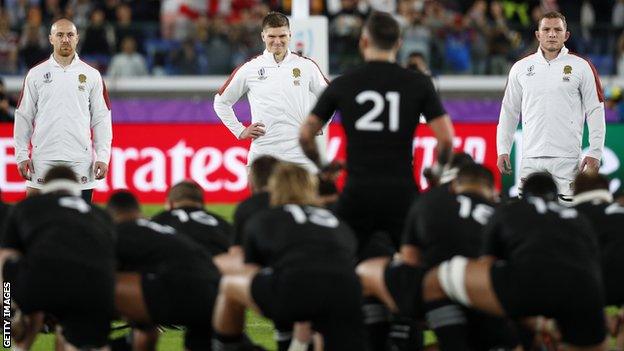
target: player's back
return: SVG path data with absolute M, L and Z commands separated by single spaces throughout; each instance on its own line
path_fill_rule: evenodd
M 157 273 L 174 271 L 185 272 L 203 272 L 207 274 L 216 274 L 216 268 L 213 264 L 210 254 L 201 246 L 188 237 L 181 235 L 172 227 L 143 219 L 123 222 L 117 225 L 118 240 L 116 250 L 120 271 L 149 272 Z
M 241 202 L 237 207 L 234 214 L 234 228 L 235 234 L 234 241 L 234 245 L 243 245 L 244 241 L 243 231 L 248 220 L 252 218 L 256 214 L 270 207 L 270 197 L 268 192 L 264 191 L 250 195 L 251 196 Z
M 56 194 L 43 194 L 28 198 L 14 206 L 8 218 L 3 235 L 3 246 L 15 247 L 26 254 L 27 258 L 45 258 L 69 260 L 94 268 L 102 270 L 112 270 L 114 259 L 114 231 L 112 222 L 106 213 L 95 206 L 90 206 L 80 197 Z
M 589 221 L 575 209 L 564 207 L 555 202 L 529 196 L 525 199 L 501 207 L 496 211 L 486 229 L 486 253 L 511 261 L 528 263 L 539 262 L 575 269 L 579 269 L 595 273 L 599 272 L 598 261 L 598 244 Z
M 320 269 L 342 271 L 348 270 L 352 272 L 354 267 L 354 257 L 357 244 L 354 236 L 350 229 L 327 210 L 311 206 L 285 205 L 262 212 L 252 218 L 248 223 L 245 229 L 246 240 L 244 245 L 246 262 L 251 262 L 272 267 L 277 270 L 284 269 Z
M 481 253 L 484 242 L 483 227 L 487 222 L 494 211 L 492 204 L 479 195 L 469 193 L 461 194 L 450 193 L 446 187 L 438 187 L 426 193 L 417 202 L 415 210 L 411 212 L 408 221 L 409 230 L 405 232 L 407 242 L 420 248 L 423 255 L 423 264 L 428 267 L 434 266 L 457 255 L 469 257 L 478 257 Z
M 421 113 L 428 119 L 445 114 L 429 77 L 413 71 L 405 69 L 394 63 L 382 62 L 368 62 L 336 79 L 330 86 L 330 94 L 335 94 L 334 100 L 340 113 L 347 140 L 347 169 L 350 179 L 376 179 L 382 183 L 387 180 L 378 177 L 413 181 L 412 150 L 412 141 Z
M 193 207 L 183 207 L 167 211 L 161 212 L 153 217 L 152 220 L 157 223 L 171 226 L 177 230 L 180 234 L 188 236 L 207 250 L 212 256 L 227 252 L 233 241 L 233 231 L 232 226 L 219 216 L 208 212 L 201 208 Z

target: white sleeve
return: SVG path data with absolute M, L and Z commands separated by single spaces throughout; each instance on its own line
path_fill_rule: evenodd
M 105 83 L 100 74 L 98 74 L 99 80 L 91 91 L 90 96 L 91 126 L 93 138 L 93 143 L 96 154 L 96 161 L 104 162 L 108 164 L 110 159 L 112 139 L 112 131 L 111 110 L 110 101 Z
M 501 110 L 497 127 L 497 133 L 496 137 L 497 145 L 497 155 L 506 154 L 510 154 L 514 138 L 514 134 L 518 124 L 522 106 L 522 88 L 520 84 L 516 73 L 517 65 L 514 65 L 510 71 L 502 103 Z
M 325 77 L 320 68 L 313 60 L 310 60 L 310 65 L 313 70 L 312 78 L 311 80 L 310 91 L 318 98 L 328 85 L 329 83 L 328 79 Z
M 583 110 L 585 114 L 588 127 L 589 137 L 589 150 L 586 155 L 600 160 L 604 146 L 606 129 L 605 120 L 604 96 L 600 80 L 595 70 L 589 61 L 587 67 L 583 70 L 583 74 L 581 86 L 581 95 Z
M 19 163 L 29 159 L 29 150 L 31 138 L 34 128 L 34 121 L 37 111 L 38 92 L 30 74 L 28 74 L 25 78 L 17 109 L 15 110 L 14 131 L 14 142 L 16 162 Z
M 245 76 L 246 64 L 245 64 L 232 72 L 230 76 L 215 96 L 213 106 L 215 112 L 224 124 L 238 140 L 245 127 L 237 118 L 232 107 L 236 101 L 238 101 L 242 95 L 246 93 L 248 89 Z

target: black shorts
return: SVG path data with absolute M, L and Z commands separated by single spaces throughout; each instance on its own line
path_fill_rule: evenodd
M 251 286 L 252 298 L 265 316 L 273 320 L 278 329 L 282 329 L 298 321 L 311 321 L 314 329 L 324 335 L 325 350 L 364 350 L 364 329 L 361 311 L 361 287 L 358 279 L 354 272 L 338 272 L 330 270 L 305 269 L 291 269 L 275 273 L 271 268 L 264 268 L 254 277 Z
M 424 318 L 424 311 L 422 301 L 422 284 L 426 272 L 423 268 L 410 266 L 405 264 L 398 264 L 394 262 L 390 262 L 387 266 L 384 273 L 384 279 L 386 286 L 397 306 L 401 317 L 406 317 L 418 320 Z
M 605 288 L 606 298 L 606 305 L 615 305 L 620 306 L 624 304 L 624 279 L 621 278 L 624 277 L 624 256 L 621 249 L 617 248 L 619 250 L 605 250 L 602 256 L 603 280 Z
M 567 267 L 556 266 L 551 262 L 541 262 L 536 260 L 529 263 L 516 264 L 506 261 L 496 261 L 493 265 L 490 273 L 494 291 L 507 315 L 512 318 L 543 315 L 555 319 L 561 332 L 563 341 L 575 346 L 589 346 L 601 343 L 606 336 L 604 313 L 604 301 L 603 290 L 600 277 L 588 271 Z
M 24 314 L 30 314 L 36 312 L 43 312 L 53 315 L 59 322 L 63 330 L 63 334 L 68 342 L 78 348 L 98 348 L 107 344 L 111 321 L 114 311 L 114 283 L 113 266 L 110 272 L 106 272 L 61 259 L 35 259 L 27 257 L 19 260 L 10 260 L 4 263 L 3 271 L 11 284 L 12 297 Z
M 354 230 L 359 242 L 358 258 L 362 260 L 373 257 L 384 256 L 391 256 L 399 249 L 401 242 L 401 236 L 408 211 L 417 194 L 417 190 L 415 184 L 400 184 L 396 185 L 388 184 L 365 184 L 353 182 L 348 182 L 341 194 L 335 209 L 336 215 L 344 221 Z M 380 239 L 381 235 L 385 237 Z
M 466 309 L 468 342 L 469 350 L 513 350 L 520 344 L 520 340 L 513 323 L 509 319 L 496 317 L 491 315 L 474 310 Z
M 157 324 L 164 324 L 183 325 L 187 327 L 185 335 L 185 347 L 190 350 L 196 350 L 209 349 L 212 336 L 211 318 L 216 297 L 218 293 L 219 280 L 211 277 L 194 273 L 176 272 L 168 272 L 164 273 L 142 273 L 142 285 L 143 295 L 152 321 Z

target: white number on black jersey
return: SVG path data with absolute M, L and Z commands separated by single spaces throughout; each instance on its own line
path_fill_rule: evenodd
M 90 211 L 91 207 L 80 197 L 61 197 L 59 200 L 59 205 L 63 207 L 70 208 L 78 211 L 82 213 L 87 213 Z
M 314 224 L 321 226 L 332 228 L 338 227 L 339 223 L 338 219 L 330 212 L 324 209 L 311 207 L 306 207 L 309 213 L 307 213 L 298 205 L 294 205 L 290 204 L 284 206 L 284 210 L 288 211 L 293 217 L 296 223 L 300 224 L 304 224 L 308 221 Z
M 457 199 L 460 204 L 459 215 L 462 218 L 469 218 L 470 216 L 477 222 L 482 225 L 486 224 L 493 213 L 494 209 L 488 205 L 482 204 L 477 204 L 473 209 L 472 201 L 469 197 L 462 195 L 458 195 Z
M 144 219 L 139 219 L 136 221 L 137 225 L 149 228 L 153 230 L 162 234 L 169 234 L 171 235 L 176 234 L 176 230 L 172 227 L 167 225 L 164 225 Z
M 215 217 L 203 211 L 199 210 L 188 213 L 181 209 L 177 209 L 170 212 L 172 215 L 177 217 L 181 221 L 179 222 L 185 223 L 192 220 L 201 224 L 211 226 L 218 226 L 219 222 Z
M 361 105 L 372 100 L 373 104 L 372 110 L 370 110 L 355 122 L 355 129 L 363 131 L 380 131 L 384 130 L 384 122 L 376 120 L 383 112 L 385 108 L 385 100 L 387 100 L 389 104 L 389 123 L 388 127 L 389 131 L 394 132 L 398 131 L 399 127 L 399 110 L 400 96 L 399 92 L 393 91 L 388 92 L 385 94 L 385 98 L 378 92 L 370 90 L 366 90 L 358 94 L 355 99 L 357 103 Z
M 537 197 L 528 197 L 527 201 L 532 204 L 533 204 L 539 214 L 545 214 L 549 211 L 557 213 L 561 218 L 566 219 L 575 218 L 578 216 L 578 212 L 572 208 L 567 208 L 560 205 L 556 203 L 551 201 L 547 202 L 541 198 Z

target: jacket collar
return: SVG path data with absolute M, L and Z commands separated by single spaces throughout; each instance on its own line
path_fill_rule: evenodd
M 541 47 L 538 44 L 538 48 L 536 52 L 537 57 L 538 57 L 545 62 L 552 62 L 558 60 L 569 53 L 569 51 L 564 45 L 556 58 L 550 61 L 546 60 L 546 59 L 543 54 Z
M 601 189 L 597 189 L 599 190 L 594 190 L 581 193 L 574 196 L 572 203 L 574 205 L 576 205 L 587 202 L 600 202 L 598 203 L 604 202 L 609 203 L 613 201 L 612 194 L 607 190 Z
M 51 64 L 54 66 L 58 67 L 63 68 L 55 59 L 53 54 L 51 54 L 50 59 Z M 79 62 L 79 58 L 77 53 L 75 53 L 72 62 L 66 67 L 70 67 Z
M 273 54 L 269 52 L 265 49 L 263 53 L 263 57 L 264 57 L 272 63 L 274 64 L 278 64 L 275 60 Z M 293 54 L 289 51 L 291 50 L 287 50 L 284 58 L 282 62 L 278 63 L 281 64 L 286 63 L 292 56 Z

